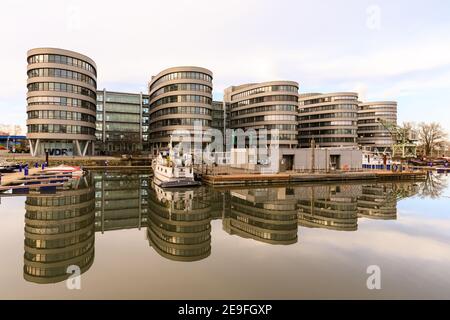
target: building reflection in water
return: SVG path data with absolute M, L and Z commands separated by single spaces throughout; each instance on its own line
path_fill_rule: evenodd
M 358 224 L 357 201 L 358 197 L 361 193 L 361 185 L 347 184 L 349 185 L 328 185 L 305 187 L 297 188 L 298 208 L 298 224 L 305 227 L 315 227 L 343 231 L 353 231 L 357 230 Z
M 82 273 L 89 269 L 94 259 L 94 245 L 95 237 L 94 226 L 95 192 L 89 177 L 84 177 L 73 181 L 69 190 L 57 191 L 52 194 L 34 194 L 27 196 L 25 206 L 25 229 L 24 278 L 28 281 L 38 283 L 53 283 L 65 280 L 72 274 L 67 274 L 67 268 L 72 265 L 78 266 Z
M 273 244 L 280 244 L 287 245 L 297 242 L 297 215 L 295 194 L 293 188 L 266 188 L 262 189 L 252 189 L 230 190 L 231 208 L 223 219 L 223 229 L 228 233 L 232 235 L 234 234 L 246 238 L 251 238 L 258 241 Z
M 209 256 L 211 252 L 211 224 L 210 205 L 205 188 L 196 188 L 192 190 L 184 191 L 179 191 L 168 189 L 163 189 L 153 184 L 154 191 L 149 194 L 149 215 L 147 232 L 147 236 L 149 243 L 157 253 L 166 258 L 171 260 L 182 261 L 196 261 L 201 260 Z
M 416 183 L 411 183 L 399 182 L 397 183 L 389 183 L 365 185 L 362 186 L 362 193 L 358 198 L 358 218 L 366 218 L 384 220 L 397 220 L 397 204 L 399 200 L 413 196 L 419 192 L 419 185 Z
M 201 187 L 189 190 L 162 189 L 152 184 L 149 173 L 94 172 L 90 175 L 74 181 L 68 189 L 50 194 L 29 194 L 26 199 L 24 273 L 24 278 L 28 281 L 39 283 L 52 283 L 62 281 L 68 277 L 67 266 L 78 265 L 83 273 L 93 264 L 95 232 L 146 227 L 146 233 L 149 244 L 162 257 L 177 261 L 197 261 L 207 258 L 211 252 L 211 219 L 222 219 L 222 227 L 228 234 L 269 244 L 291 245 L 298 241 L 298 226 L 323 228 L 335 230 L 354 231 L 358 229 L 358 217 L 376 219 L 397 219 L 397 201 L 418 193 L 420 188 L 418 183 L 397 183 L 325 185 L 238 189 L 217 191 L 213 188 Z
M 113 230 L 136 228 L 140 229 L 142 226 L 146 226 L 148 217 L 148 202 L 149 184 L 151 180 L 149 173 L 131 173 L 110 171 L 108 172 L 100 172 L 94 173 L 95 192 L 96 204 L 96 222 L 95 220 L 96 231 L 102 232 Z

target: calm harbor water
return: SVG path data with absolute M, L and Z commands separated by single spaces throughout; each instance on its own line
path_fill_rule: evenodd
M 338 184 L 213 189 L 205 186 L 190 190 L 163 190 L 155 187 L 147 174 L 127 172 L 95 172 L 74 183 L 70 189 L 53 193 L 0 197 L 0 299 L 53 299 L 247 299 L 356 298 L 450 298 L 450 181 L 447 176 L 435 174 L 420 182 L 365 182 Z M 81 274 L 81 290 L 68 290 L 66 284 L 68 265 L 80 266 Z M 378 265 L 381 271 L 381 290 L 367 290 L 367 266 Z

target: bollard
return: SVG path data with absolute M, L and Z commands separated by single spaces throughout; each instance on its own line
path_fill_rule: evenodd
M 38 168 L 39 166 L 38 162 L 35 163 L 35 168 Z
M 24 176 L 28 176 L 29 172 L 28 166 L 27 165 L 24 169 Z
M 22 164 L 19 164 L 19 172 L 22 172 Z
M 45 163 L 42 163 L 41 168 L 43 171 L 45 168 Z

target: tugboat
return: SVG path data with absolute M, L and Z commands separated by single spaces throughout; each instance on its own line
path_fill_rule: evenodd
M 3 159 L 0 159 L 0 173 L 9 173 L 13 172 L 18 169 L 19 165 L 15 163 L 9 162 Z
M 188 154 L 181 154 L 173 149 L 171 139 L 168 150 L 160 150 L 157 158 L 153 160 L 152 167 L 154 174 L 154 184 L 162 188 L 174 188 L 194 186 L 199 186 L 201 182 L 194 180 L 194 172 L 192 155 Z

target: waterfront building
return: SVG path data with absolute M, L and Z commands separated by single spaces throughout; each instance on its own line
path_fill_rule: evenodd
M 358 111 L 358 127 L 357 131 L 358 137 L 358 143 L 364 148 L 370 151 L 385 153 L 384 152 L 390 153 L 392 150 L 392 146 L 394 142 L 393 138 L 390 133 L 378 120 L 381 118 L 386 121 L 393 124 L 397 125 L 397 102 L 391 101 L 386 101 L 382 102 L 359 103 Z
M 298 116 L 299 126 L 298 136 L 300 148 L 310 148 L 313 139 L 317 147 L 357 147 L 357 124 L 358 102 L 358 94 L 350 92 L 338 92 L 325 94 L 315 93 L 301 94 L 299 101 L 299 118 Z
M 27 57 L 28 64 L 27 71 L 28 78 L 27 83 L 27 136 L 30 146 L 31 156 L 42 156 L 48 151 L 50 155 L 61 155 L 78 156 L 93 155 L 94 149 L 96 122 L 96 104 L 97 72 L 95 62 L 87 56 L 71 51 L 53 48 L 38 48 L 27 51 Z
M 322 228 L 341 231 L 356 231 L 358 219 L 358 196 L 361 195 L 361 186 L 352 184 L 339 186 L 332 185 L 330 186 L 315 186 L 308 188 L 299 188 L 297 191 L 301 193 L 295 196 L 298 198 L 298 223 L 300 226 L 314 228 Z
M 148 150 L 148 126 L 149 122 L 148 105 L 149 100 L 147 95 L 140 93 L 130 93 L 106 91 L 105 89 L 97 92 L 97 96 L 96 149 L 96 154 L 101 155 L 138 154 Z
M 94 228 L 95 196 L 94 188 L 91 184 L 89 177 L 72 181 L 70 190 L 65 189 L 52 194 L 31 194 L 27 196 L 25 204 L 25 222 L 24 265 L 23 272 L 25 281 L 37 283 L 55 283 L 65 280 L 71 275 L 67 268 L 74 265 L 79 267 L 82 273 L 89 269 L 94 260 L 94 250 L 95 232 Z
M 218 130 L 222 133 L 223 137 L 226 129 L 226 106 L 224 102 L 222 101 L 213 101 L 212 104 L 212 119 L 211 128 Z
M 270 82 L 245 84 L 238 86 L 232 86 L 225 89 L 224 96 L 225 102 L 230 104 L 230 111 L 229 128 L 246 130 L 251 129 L 255 130 L 266 129 L 268 134 L 267 141 L 271 140 L 270 129 L 279 129 L 279 147 L 294 148 L 297 146 L 297 121 L 298 97 L 299 83 L 291 81 L 272 81 Z M 246 143 L 256 143 L 246 141 Z
M 250 238 L 262 242 L 270 244 L 276 244 L 289 245 L 297 242 L 297 230 L 298 232 L 297 220 L 296 199 L 292 188 L 268 188 L 263 189 L 252 189 L 230 190 L 231 203 L 231 207 L 227 216 L 223 218 L 223 229 L 231 235 L 237 235 L 244 238 Z
M 201 124 L 203 132 L 211 128 L 212 124 L 212 91 L 213 87 L 212 82 L 213 76 L 212 72 L 204 68 L 196 67 L 174 67 L 162 71 L 151 79 L 149 86 L 149 144 L 152 154 L 156 154 L 159 149 L 167 146 L 174 130 L 183 130 L 190 135 L 192 150 L 194 141 L 194 124 Z M 204 135 L 202 142 L 202 148 L 210 141 L 210 137 Z M 180 137 L 173 137 L 175 143 L 183 139 Z

